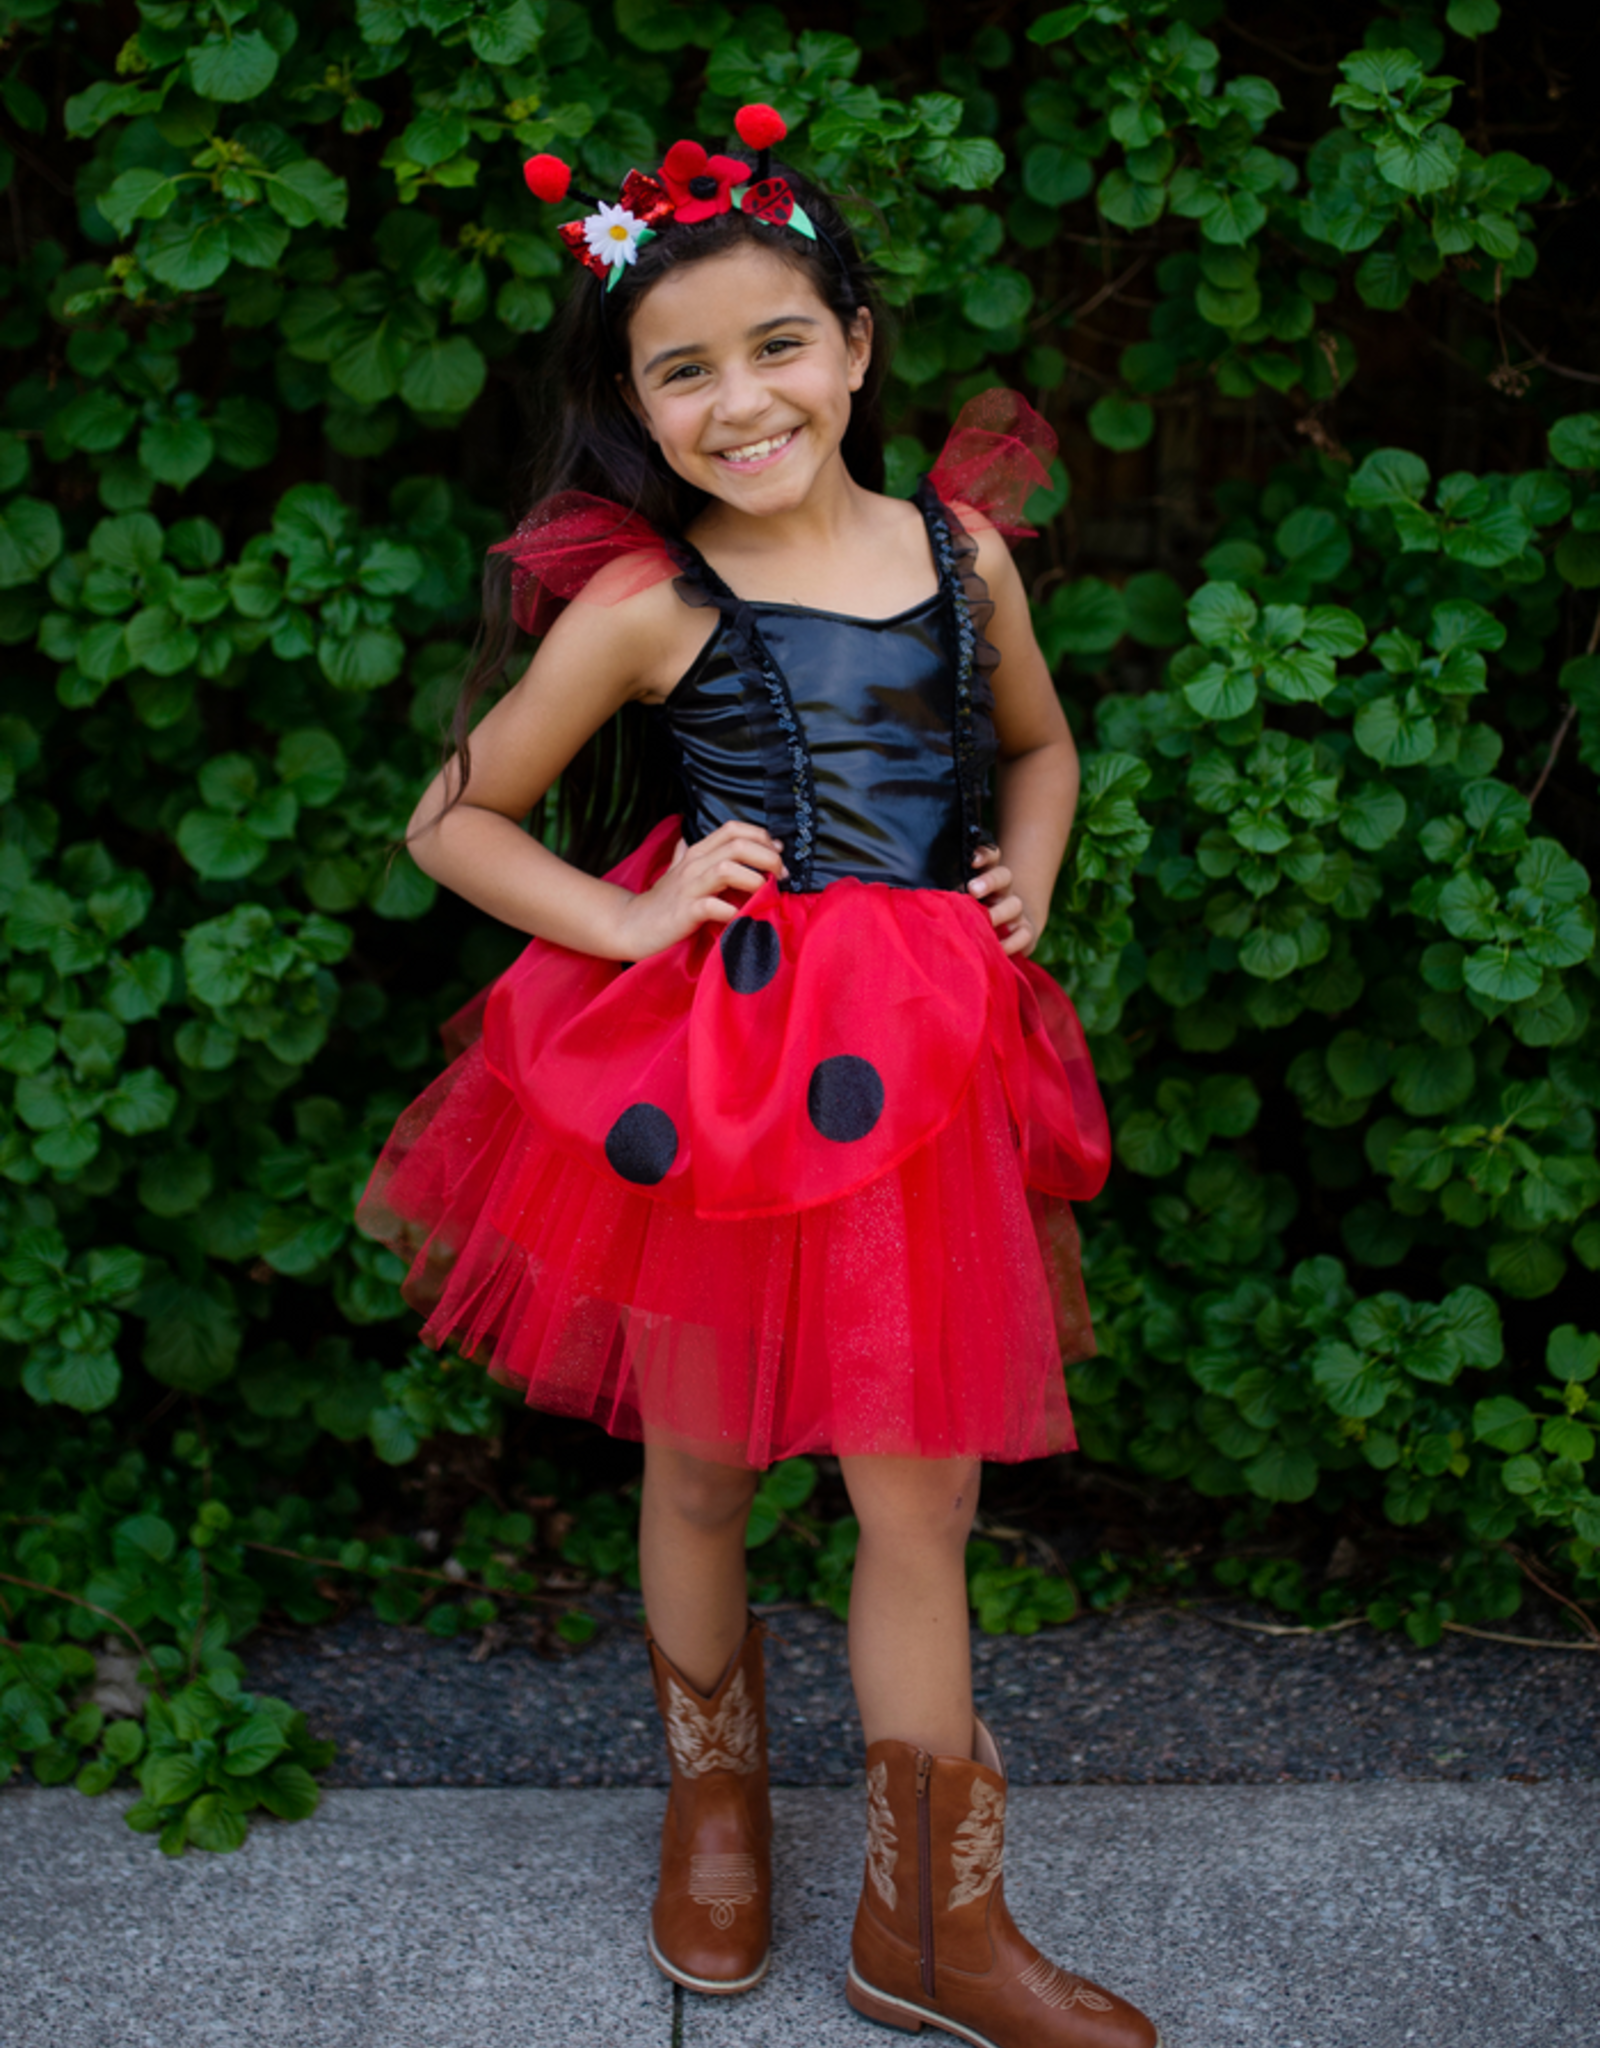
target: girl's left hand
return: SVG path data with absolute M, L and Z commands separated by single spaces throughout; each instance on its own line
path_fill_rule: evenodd
M 969 893 L 982 902 L 990 917 L 1006 955 L 1030 955 L 1040 936 L 1019 895 L 1014 892 L 1012 872 L 1004 865 L 1000 848 L 993 846 L 982 847 L 974 856 L 972 865 L 980 871 L 968 885 Z

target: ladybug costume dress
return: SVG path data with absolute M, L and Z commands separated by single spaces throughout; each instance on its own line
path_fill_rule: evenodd
M 642 892 L 665 870 L 678 837 L 694 843 L 734 816 L 763 825 L 783 843 L 788 874 L 739 899 L 739 912 L 636 964 L 612 962 L 536 940 L 455 1026 L 460 1057 L 397 1124 L 361 1204 L 359 1223 L 409 1261 L 406 1297 L 427 1314 L 425 1337 L 479 1358 L 537 1407 L 753 1468 L 804 1452 L 1028 1459 L 1073 1447 L 1062 1362 L 1093 1351 L 1070 1203 L 1098 1193 L 1110 1163 L 1106 1121 L 1076 1013 L 1047 973 L 1004 952 L 985 908 L 967 892 L 995 746 L 988 676 L 998 657 L 982 635 L 990 603 L 961 513 L 1003 523 L 1004 462 L 965 417 L 918 499 L 937 576 L 937 594 L 890 619 L 863 619 L 797 605 L 741 601 L 689 545 L 625 530 L 690 604 L 719 614 L 706 646 L 662 707 L 685 799 L 607 879 Z M 559 590 L 549 561 L 583 521 L 568 505 L 520 565 Z

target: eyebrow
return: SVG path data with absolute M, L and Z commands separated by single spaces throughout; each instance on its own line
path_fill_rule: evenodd
M 758 324 L 746 330 L 746 340 L 760 338 L 779 328 L 800 325 L 814 328 L 820 324 L 814 317 L 797 314 L 787 314 Z M 704 342 L 677 346 L 661 351 L 647 362 L 642 373 L 647 376 L 663 364 L 677 359 L 705 354 L 710 351 Z

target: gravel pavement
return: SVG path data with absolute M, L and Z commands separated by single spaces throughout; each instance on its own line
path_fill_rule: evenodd
M 1087 1619 L 1028 1638 L 974 1636 L 975 1689 L 1019 1783 L 1134 1785 L 1429 1780 L 1600 1781 L 1600 1655 L 1556 1646 L 1531 1650 L 1452 1634 L 1429 1652 L 1363 1627 L 1312 1637 L 1258 1635 L 1225 1626 L 1207 1612 L 1137 1611 Z M 634 1603 L 617 1603 L 599 1638 L 574 1655 L 549 1659 L 513 1634 L 487 1657 L 479 1644 L 383 1625 L 364 1611 L 313 1631 L 257 1637 L 243 1647 L 252 1686 L 287 1697 L 306 1712 L 314 1734 L 336 1738 L 341 1751 L 325 1782 L 338 1786 L 644 1786 L 664 1783 L 664 1758 Z M 819 1610 L 774 1613 L 767 1657 L 774 1782 L 792 1786 L 849 1786 L 861 1767 L 842 1625 Z M 1268 1617 L 1240 1608 L 1234 1619 Z

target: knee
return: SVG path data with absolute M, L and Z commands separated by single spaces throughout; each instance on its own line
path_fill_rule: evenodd
M 943 1461 L 923 1463 L 896 1460 L 892 1468 L 852 1475 L 850 1488 L 864 1543 L 916 1557 L 930 1551 L 964 1553 L 977 1509 L 981 1468 L 976 1461 Z
M 665 1473 L 652 1471 L 650 1478 L 658 1484 L 661 1501 L 677 1520 L 712 1535 L 745 1520 L 759 1484 L 759 1473 L 696 1459 L 678 1458 Z

